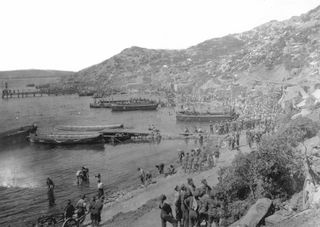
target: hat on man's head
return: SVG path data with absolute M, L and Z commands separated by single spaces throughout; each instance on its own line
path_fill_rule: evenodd
M 162 201 L 166 200 L 166 197 L 163 193 L 160 197 L 161 202 Z
M 201 182 L 201 183 L 206 184 L 207 184 L 207 180 L 206 179 L 202 179 Z

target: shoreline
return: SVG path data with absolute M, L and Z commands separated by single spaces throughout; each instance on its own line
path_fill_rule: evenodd
M 226 148 L 222 149 L 220 157 L 217 166 L 210 169 L 199 172 L 188 174 L 184 173 L 181 167 L 177 168 L 177 173 L 174 175 L 166 177 L 158 177 L 156 183 L 148 186 L 147 188 L 139 188 L 129 192 L 125 195 L 119 198 L 113 203 L 104 207 L 101 214 L 102 221 L 100 226 L 116 227 L 117 226 L 122 227 L 133 226 L 149 226 L 156 225 L 160 222 L 159 215 L 159 210 L 157 209 L 158 201 L 158 197 L 162 194 L 166 194 L 168 198 L 168 202 L 172 204 L 175 185 L 180 185 L 186 182 L 187 178 L 192 177 L 196 185 L 199 185 L 201 180 L 204 178 L 209 182 L 209 185 L 216 185 L 218 181 L 218 170 L 222 167 L 230 164 L 238 152 L 251 152 L 250 148 L 246 145 L 241 144 L 241 151 L 235 150 L 231 151 Z M 86 222 L 87 226 L 92 221 L 87 217 Z M 245 141 L 244 137 L 242 137 L 241 142 Z

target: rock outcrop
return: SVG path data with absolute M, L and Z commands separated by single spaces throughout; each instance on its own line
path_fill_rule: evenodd
M 251 206 L 246 215 L 244 216 L 238 221 L 229 226 L 231 227 L 256 227 L 266 215 L 268 212 L 272 204 L 272 202 L 270 199 L 266 198 L 261 198 L 263 199 L 258 199 L 255 204 Z

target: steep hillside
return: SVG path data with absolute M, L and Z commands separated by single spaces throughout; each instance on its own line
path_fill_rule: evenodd
M 282 22 L 274 21 L 269 22 L 244 33 L 234 34 L 219 38 L 212 39 L 183 50 L 155 50 L 136 47 L 129 48 L 101 63 L 81 70 L 64 82 L 74 83 L 75 82 L 92 85 L 98 88 L 136 86 L 148 84 L 167 86 L 171 83 L 187 85 L 198 88 L 206 84 L 212 84 L 213 80 L 218 84 L 236 81 L 241 84 L 249 85 L 257 81 L 284 82 L 294 84 L 300 83 L 308 85 L 311 81 L 318 81 L 320 76 L 319 72 L 320 66 L 320 6 L 309 12 Z

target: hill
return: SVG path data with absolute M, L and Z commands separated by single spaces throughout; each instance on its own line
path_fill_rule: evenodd
M 97 88 L 106 89 L 110 87 L 138 88 L 155 85 L 162 87 L 167 87 L 173 83 L 182 88 L 199 88 L 203 86 L 207 89 L 209 83 L 212 86 L 236 82 L 243 85 L 251 85 L 258 81 L 263 82 L 294 84 L 310 86 L 315 82 L 319 82 L 320 58 L 320 6 L 305 14 L 282 21 L 271 21 L 246 32 L 228 35 L 224 37 L 211 39 L 186 49 L 178 50 L 159 50 L 136 47 L 127 48 L 120 53 L 98 64 L 84 69 L 65 79 L 66 83 L 88 84 Z
M 20 79 L 35 78 L 39 78 L 58 77 L 63 77 L 72 75 L 75 72 L 68 71 L 48 70 L 44 70 L 31 69 L 27 70 L 22 70 L 4 71 L 0 71 L 0 78 L 3 79 Z

